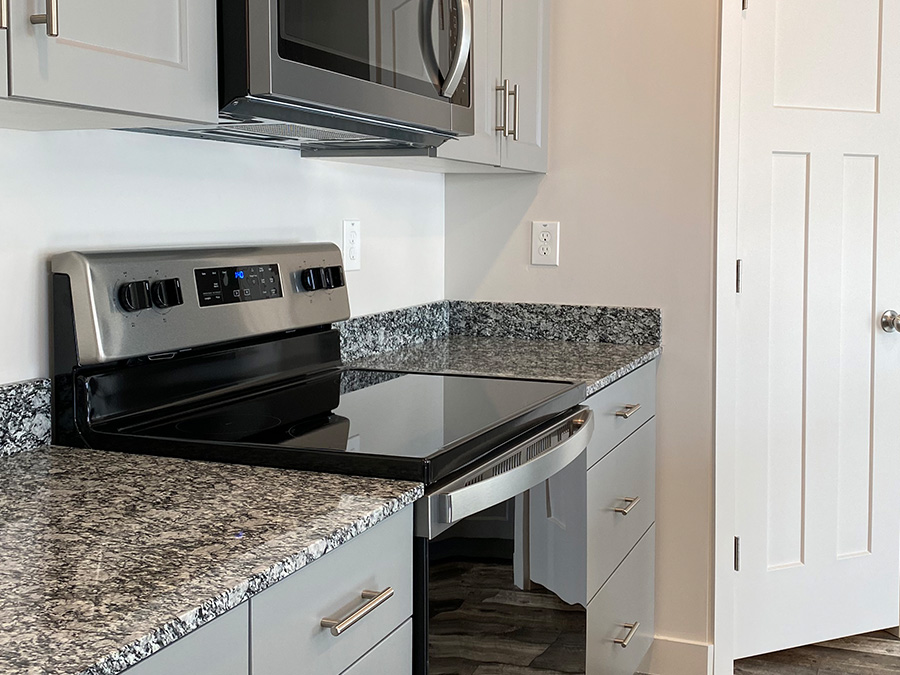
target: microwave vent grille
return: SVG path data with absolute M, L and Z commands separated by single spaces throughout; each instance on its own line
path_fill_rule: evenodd
M 305 125 L 285 123 L 248 123 L 223 126 L 222 129 L 237 133 L 245 133 L 272 138 L 317 141 L 355 141 L 372 140 L 376 137 L 347 131 L 327 129 Z

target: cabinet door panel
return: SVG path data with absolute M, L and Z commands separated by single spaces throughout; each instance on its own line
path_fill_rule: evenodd
M 654 631 L 654 596 L 655 526 L 651 528 L 590 603 L 587 610 L 587 633 L 586 658 L 588 675 L 634 675 L 653 641 Z M 630 626 L 634 626 L 632 638 L 624 649 L 616 640 L 626 639 L 630 631 Z
M 502 67 L 503 77 L 510 80 L 511 86 L 519 85 L 518 100 L 510 99 L 513 110 L 518 106 L 518 140 L 508 137 L 504 145 L 501 163 L 503 167 L 539 172 L 547 172 L 547 145 L 549 94 L 549 44 L 550 0 L 506 0 L 503 9 L 502 47 Z
M 10 33 L 10 94 L 16 97 L 197 121 L 213 121 L 217 118 L 216 33 L 216 0 L 55 0 L 58 6 L 59 37 L 48 37 L 45 25 L 31 25 L 30 15 L 45 12 L 47 0 L 27 0 L 12 3 Z
M 411 675 L 412 667 L 412 619 L 409 619 L 362 658 L 345 671 L 342 675 Z
M 252 631 L 252 670 L 254 675 L 336 675 L 344 671 L 410 617 L 412 612 L 412 508 L 408 507 L 251 599 Z M 346 618 L 370 600 L 361 598 L 364 589 L 379 592 L 394 588 L 394 595 L 337 637 L 321 625 L 322 618 Z
M 8 30 L 4 29 L 0 29 L 0 98 L 6 97 L 8 93 Z M 6 2 L 9 0 L 0 0 L 0 2 Z
M 126 671 L 126 675 L 179 675 L 191 673 L 202 673 L 206 675 L 249 675 L 249 605 L 244 603 L 149 657 Z

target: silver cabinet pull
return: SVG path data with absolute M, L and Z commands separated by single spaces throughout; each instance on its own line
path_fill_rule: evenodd
M 513 115 L 514 123 L 514 127 L 512 132 L 513 140 L 518 142 L 519 138 L 519 101 L 520 103 L 519 85 L 515 84 L 512 95 L 514 99 Z
M 881 326 L 884 331 L 890 333 L 900 330 L 900 316 L 896 311 L 888 310 L 881 316 Z
M 624 638 L 618 638 L 614 639 L 614 643 L 620 645 L 623 649 L 628 647 L 632 639 L 639 629 L 641 623 L 637 622 L 630 624 L 623 624 L 623 627 L 630 629 Z
M 622 409 L 616 412 L 616 416 L 625 419 L 629 418 L 641 409 L 641 404 L 631 404 L 627 405 Z
M 635 497 L 631 498 L 627 497 L 625 498 L 621 498 L 621 501 L 627 502 L 629 506 L 623 507 L 619 507 L 612 509 L 616 512 L 626 517 L 642 499 L 639 497 Z
M 9 0 L 0 0 L 0 29 L 9 29 L 9 6 L 8 4 Z
M 349 615 L 341 619 L 325 618 L 321 620 L 320 625 L 324 628 L 329 628 L 332 635 L 336 637 L 340 635 L 393 596 L 394 592 L 393 587 L 389 587 L 382 591 L 362 590 L 361 598 L 369 601 Z
M 46 24 L 46 32 L 49 37 L 59 37 L 58 12 L 58 0 L 46 0 L 46 14 L 36 14 L 30 16 L 30 22 L 35 25 L 42 24 Z
M 502 132 L 505 138 L 510 135 L 509 126 L 509 107 L 510 81 L 505 78 L 503 85 L 495 87 L 496 92 L 502 92 L 502 100 L 501 113 L 503 121 L 501 126 L 496 126 L 494 131 Z

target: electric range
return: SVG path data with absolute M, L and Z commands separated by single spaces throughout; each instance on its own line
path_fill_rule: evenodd
M 413 480 L 425 482 L 426 494 L 415 506 L 416 549 L 415 673 L 428 672 L 428 594 L 432 543 L 467 518 L 522 494 L 564 468 L 584 450 L 594 426 L 590 411 L 578 404 L 586 397 L 584 384 L 355 369 L 342 366 L 339 333 L 331 324 L 350 317 L 349 298 L 339 249 L 329 243 L 225 249 L 158 250 L 61 254 L 52 259 L 52 436 L 55 444 L 203 460 Z

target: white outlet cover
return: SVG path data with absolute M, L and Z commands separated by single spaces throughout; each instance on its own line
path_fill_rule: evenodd
M 559 247 L 560 221 L 533 221 L 532 225 L 531 250 L 531 264 L 538 266 L 559 266 Z
M 342 249 L 344 268 L 345 271 L 361 270 L 361 222 L 358 220 L 343 220 L 343 244 Z

